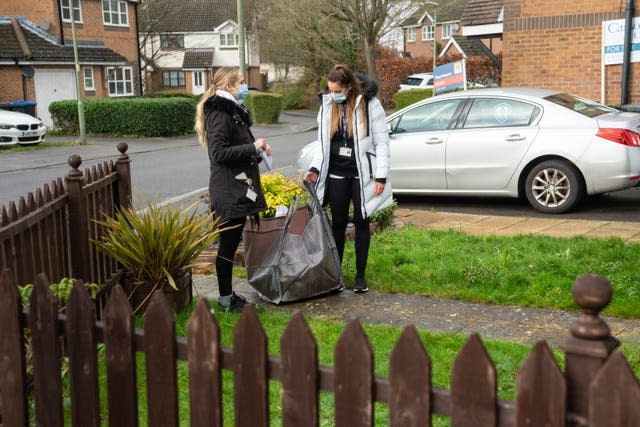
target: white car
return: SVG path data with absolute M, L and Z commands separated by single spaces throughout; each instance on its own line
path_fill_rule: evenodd
M 45 127 L 42 121 L 27 114 L 17 112 L 2 110 L 0 108 L 0 146 L 23 145 L 36 145 L 45 140 Z
M 563 213 L 575 207 L 583 196 L 622 190 L 637 185 L 640 181 L 640 114 L 620 111 L 596 102 L 566 93 L 543 89 L 521 88 L 497 88 L 453 92 L 419 101 L 390 115 L 387 120 L 390 131 L 390 176 L 394 194 L 523 197 L 535 208 L 544 213 Z M 320 144 L 316 141 L 302 148 L 297 161 L 297 169 L 305 172 Z
M 404 83 L 400 85 L 399 91 L 414 89 L 433 89 L 433 74 L 429 73 L 419 73 L 417 74 L 410 75 Z

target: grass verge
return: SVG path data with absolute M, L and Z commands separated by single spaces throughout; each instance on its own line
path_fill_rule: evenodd
M 388 229 L 372 236 L 367 271 L 367 279 L 370 289 L 478 302 L 552 308 L 564 310 L 577 310 L 571 295 L 572 284 L 579 277 L 587 273 L 596 273 L 604 276 L 611 282 L 614 292 L 612 300 L 603 314 L 628 318 L 640 318 L 640 270 L 635 267 L 638 263 L 639 244 L 627 243 L 618 238 L 601 239 L 580 237 L 568 238 L 528 235 L 508 237 L 496 236 L 474 236 L 454 231 L 426 231 L 408 225 L 397 229 Z M 348 242 L 345 249 L 343 272 L 347 283 L 353 283 L 355 275 L 355 259 L 353 242 Z

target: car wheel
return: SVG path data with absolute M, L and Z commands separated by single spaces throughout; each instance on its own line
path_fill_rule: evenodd
M 558 214 L 566 212 L 573 208 L 580 200 L 584 191 L 582 182 L 577 171 L 574 167 L 563 161 L 557 160 L 549 160 L 536 165 L 528 174 L 526 179 L 525 188 L 526 196 L 530 204 L 537 210 L 544 213 Z

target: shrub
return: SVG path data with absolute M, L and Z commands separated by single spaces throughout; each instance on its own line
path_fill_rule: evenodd
M 397 93 L 393 95 L 393 100 L 396 107 L 398 109 L 404 108 L 406 106 L 414 103 L 421 100 L 432 96 L 432 89 L 412 89 L 410 90 L 402 91 Z
M 265 218 L 270 218 L 275 216 L 276 206 L 285 206 L 289 207 L 294 198 L 303 194 L 303 190 L 300 184 L 294 180 L 286 177 L 277 171 L 273 173 L 265 174 L 261 175 L 261 184 L 265 197 L 267 205 L 267 210 L 260 213 L 260 217 Z M 299 204 L 303 205 L 304 203 Z
M 221 218 L 199 214 L 196 208 L 197 201 L 188 207 L 160 206 L 149 203 L 147 207 L 139 213 L 131 208 L 119 211 L 114 218 L 105 215 L 104 221 L 94 221 L 107 231 L 99 240 L 91 240 L 99 250 L 118 261 L 137 281 L 149 283 L 155 287 L 165 283 L 177 290 L 174 278 L 182 275 L 196 265 L 198 256 L 214 242 L 221 230 Z
M 277 94 L 273 94 L 261 92 L 250 92 L 246 101 L 246 105 L 251 113 L 252 119 L 254 123 L 271 124 L 278 122 L 279 117 L 282 106 L 282 96 Z
M 193 98 L 172 97 L 168 98 L 144 98 L 88 100 L 84 101 L 86 132 L 94 134 L 107 133 L 117 136 L 129 135 L 136 136 L 170 136 L 186 134 L 192 132 L 196 107 L 196 102 Z M 79 130 L 76 101 L 67 100 L 52 103 L 49 108 L 55 127 L 63 131 L 76 134 Z

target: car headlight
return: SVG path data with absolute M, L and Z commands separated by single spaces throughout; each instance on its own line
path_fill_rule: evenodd
M 0 129 L 7 130 L 9 130 L 15 128 L 17 127 L 14 125 L 8 124 L 4 124 L 0 123 Z

